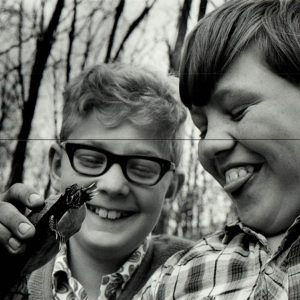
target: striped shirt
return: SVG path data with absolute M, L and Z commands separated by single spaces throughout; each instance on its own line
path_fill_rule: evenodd
M 188 251 L 180 251 L 166 261 L 164 265 L 156 271 L 142 290 L 134 299 L 152 300 L 195 299 L 204 300 L 208 299 L 225 300 L 242 299 L 255 300 L 272 299 L 281 300 L 285 299 L 294 300 L 300 300 L 300 217 L 298 217 L 292 226 L 288 230 L 279 247 L 275 253 L 271 253 L 265 237 L 244 226 L 239 222 L 226 226 L 225 230 L 204 238 Z

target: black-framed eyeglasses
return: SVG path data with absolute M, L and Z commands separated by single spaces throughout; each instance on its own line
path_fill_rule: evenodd
M 176 171 L 175 163 L 167 160 L 156 157 L 137 155 L 118 155 L 91 145 L 63 142 L 60 145 L 66 152 L 72 167 L 79 174 L 92 177 L 96 177 L 102 175 L 109 170 L 112 165 L 116 163 L 120 165 L 123 173 L 126 179 L 131 182 L 138 184 L 151 186 L 157 184 L 168 171 Z

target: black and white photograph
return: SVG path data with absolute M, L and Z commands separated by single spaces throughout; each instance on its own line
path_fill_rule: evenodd
M 300 300 L 300 0 L 1 0 L 0 7 L 0 266 L 0 300 L 263 300 Z

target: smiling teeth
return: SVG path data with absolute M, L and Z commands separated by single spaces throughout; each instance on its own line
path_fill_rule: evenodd
M 225 175 L 226 181 L 226 185 L 236 181 L 253 173 L 254 171 L 254 167 L 249 165 L 250 166 L 246 166 L 235 168 L 233 168 L 227 171 L 226 171 Z
M 119 219 L 121 216 L 122 215 L 121 212 L 113 210 L 108 210 L 101 208 L 100 208 L 98 212 L 99 217 L 106 219 L 115 220 L 115 219 Z
M 88 206 L 89 210 L 90 210 L 96 214 L 100 215 L 98 216 L 104 219 L 114 220 L 119 219 L 122 217 L 128 216 L 130 214 L 126 212 L 124 212 L 113 210 L 109 210 L 102 208 L 98 208 L 90 206 Z

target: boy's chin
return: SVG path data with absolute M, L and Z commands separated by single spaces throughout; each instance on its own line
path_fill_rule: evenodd
M 103 232 L 98 232 L 92 236 L 84 236 L 85 244 L 88 245 L 89 251 L 93 251 L 96 256 L 98 255 L 100 259 L 117 260 L 125 258 L 133 252 L 139 245 L 136 244 L 135 241 L 131 241 L 127 239 L 120 236 L 112 235 L 111 233 Z
M 273 237 L 280 235 L 288 230 L 288 228 L 293 224 L 283 224 L 280 226 L 279 227 L 280 224 L 276 224 L 275 226 L 271 226 L 274 224 L 269 224 L 266 222 L 261 222 L 265 219 L 263 218 L 259 219 L 261 220 L 253 220 L 250 222 L 245 221 L 241 220 L 243 224 L 244 224 L 248 227 L 256 232 L 265 236 L 266 238 Z

